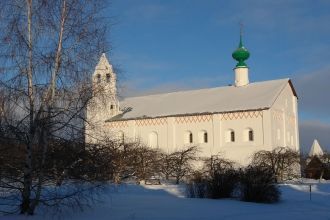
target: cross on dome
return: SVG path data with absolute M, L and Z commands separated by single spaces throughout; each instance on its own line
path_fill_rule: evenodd
M 242 42 L 242 38 L 243 26 L 242 22 L 240 22 L 240 39 L 238 48 L 232 53 L 232 57 L 238 62 L 236 66 L 237 67 L 247 67 L 247 65 L 244 61 L 248 59 L 250 55 L 249 51 L 245 48 Z

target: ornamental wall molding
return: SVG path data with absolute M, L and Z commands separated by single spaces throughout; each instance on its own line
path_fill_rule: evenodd
M 224 113 L 220 114 L 220 119 L 223 120 L 230 120 L 245 119 L 249 119 L 258 118 L 263 116 L 263 112 L 261 111 L 243 111 L 241 112 L 236 112 Z
M 104 125 L 108 127 L 111 128 L 127 128 L 128 126 L 128 121 L 111 121 L 113 122 L 109 122 Z
M 168 121 L 167 122 L 167 117 L 163 117 L 159 118 L 145 119 L 141 119 L 135 120 L 135 124 L 140 127 L 143 126 L 162 126 L 167 125 Z
M 206 115 L 201 115 L 187 116 L 175 117 L 175 122 L 176 124 L 180 124 L 197 123 L 208 122 L 212 120 L 212 114 L 204 114 Z

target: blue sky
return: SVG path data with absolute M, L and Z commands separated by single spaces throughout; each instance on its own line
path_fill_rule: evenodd
M 330 12 L 330 1 L 326 0 L 278 0 L 274 1 L 266 0 L 262 1 L 252 0 L 246 1 L 198 0 L 111 0 L 107 13 L 115 24 L 111 28 L 109 36 L 112 48 L 108 55 L 113 65 L 120 69 L 119 78 L 122 95 L 126 96 L 200 88 L 221 86 L 233 83 L 234 77 L 232 70 L 236 62 L 231 58 L 231 54 L 238 45 L 239 35 L 239 21 L 244 23 L 243 42 L 252 54 L 247 62 L 250 68 L 250 81 L 257 81 L 291 77 L 299 95 L 301 133 L 305 132 L 309 133 L 301 136 L 302 145 L 310 145 L 313 137 L 318 138 L 321 144 L 330 149 L 330 141 L 328 137 L 330 133 L 330 88 L 328 84 L 330 80 Z

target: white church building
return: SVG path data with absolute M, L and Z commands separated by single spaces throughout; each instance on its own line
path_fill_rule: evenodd
M 242 165 L 248 164 L 254 152 L 261 150 L 271 150 L 277 147 L 289 147 L 295 150 L 299 150 L 298 114 L 297 95 L 290 79 L 281 79 L 258 82 L 249 82 L 249 69 L 244 61 L 249 58 L 249 53 L 240 40 L 239 46 L 232 54 L 233 58 L 239 62 L 234 69 L 234 85 L 219 87 L 166 93 L 126 98 L 120 101 L 117 98 L 116 75 L 111 65 L 103 53 L 93 75 L 93 81 L 94 91 L 98 91 L 87 107 L 87 121 L 92 122 L 86 125 L 86 142 L 95 142 L 98 135 L 107 135 L 126 142 L 135 141 L 141 141 L 152 148 L 159 148 L 166 152 L 172 152 L 193 145 L 199 147 L 201 156 L 210 156 L 219 154 Z

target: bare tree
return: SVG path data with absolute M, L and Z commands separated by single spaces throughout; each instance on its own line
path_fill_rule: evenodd
M 16 190 L 20 195 L 20 214 L 33 214 L 40 202 L 45 204 L 42 194 L 44 186 L 54 181 L 53 176 L 49 177 L 46 172 L 46 165 L 50 144 L 56 140 L 66 140 L 72 143 L 82 136 L 85 105 L 91 97 L 91 86 L 89 82 L 89 74 L 94 66 L 99 55 L 106 47 L 105 35 L 107 23 L 102 16 L 102 11 L 105 3 L 101 0 L 55 0 L 51 1 L 35 0 L 15 0 L 11 1 L 1 1 L 0 5 L 1 27 L 2 31 L 0 35 L 1 43 L 0 48 L 0 86 L 3 96 L 1 111 L 1 125 L 7 134 L 2 137 L 15 139 L 15 146 L 25 149 L 20 150 L 24 164 L 13 181 L 8 182 L 8 179 L 1 179 L 1 186 Z
M 205 168 L 207 172 L 207 196 L 214 199 L 221 198 L 227 198 L 232 197 L 235 190 L 238 184 L 239 180 L 239 171 L 234 169 L 235 163 L 232 161 L 225 159 L 219 155 L 214 155 L 209 158 L 205 160 Z
M 113 181 L 114 183 L 119 184 L 127 177 L 136 176 L 136 167 L 135 163 L 136 157 L 136 149 L 140 146 L 140 142 L 128 142 L 124 143 L 115 139 L 111 137 L 105 136 L 102 142 L 97 145 L 102 147 L 108 149 L 111 157 L 107 160 L 110 165 L 111 174 L 109 179 Z
M 212 155 L 211 157 L 204 159 L 204 170 L 206 170 L 208 176 L 212 176 L 215 173 L 219 171 L 225 170 L 234 169 L 235 163 L 232 161 L 228 160 L 224 158 L 220 155 Z
M 139 182 L 143 180 L 147 180 L 151 177 L 160 174 L 161 156 L 162 152 L 160 150 L 151 148 L 147 146 L 140 141 L 127 141 L 117 140 L 110 136 L 103 135 L 97 145 L 102 148 L 106 148 L 109 152 L 110 157 L 108 160 L 109 166 L 110 164 L 109 170 L 111 174 L 108 179 L 119 185 L 124 179 L 132 177 L 137 179 L 135 181 Z
M 191 173 L 193 169 L 192 164 L 193 161 L 197 160 L 197 155 L 198 149 L 196 146 L 192 146 L 185 149 L 181 150 L 175 152 L 170 155 L 172 162 L 172 166 L 173 173 L 171 174 L 175 177 L 176 181 L 176 184 L 179 184 L 183 177 L 187 176 Z
M 300 176 L 300 156 L 298 152 L 289 148 L 279 147 L 271 151 L 266 151 L 264 150 L 257 152 L 253 155 L 252 162 L 253 165 L 265 167 L 266 166 L 270 168 L 273 173 L 276 177 L 276 181 L 282 181 Z
M 172 154 L 164 153 L 163 152 L 160 156 L 161 158 L 161 162 L 160 166 L 161 172 L 164 176 L 166 180 L 170 180 L 169 179 L 173 174 L 175 165 L 175 161 Z
M 160 151 L 156 149 L 152 149 L 142 145 L 143 146 L 139 145 L 135 150 L 134 152 L 135 158 L 134 156 L 135 175 L 138 179 L 138 181 L 144 180 L 145 181 L 149 179 L 154 176 L 157 176 L 160 172 L 160 161 L 161 163 L 160 156 Z

